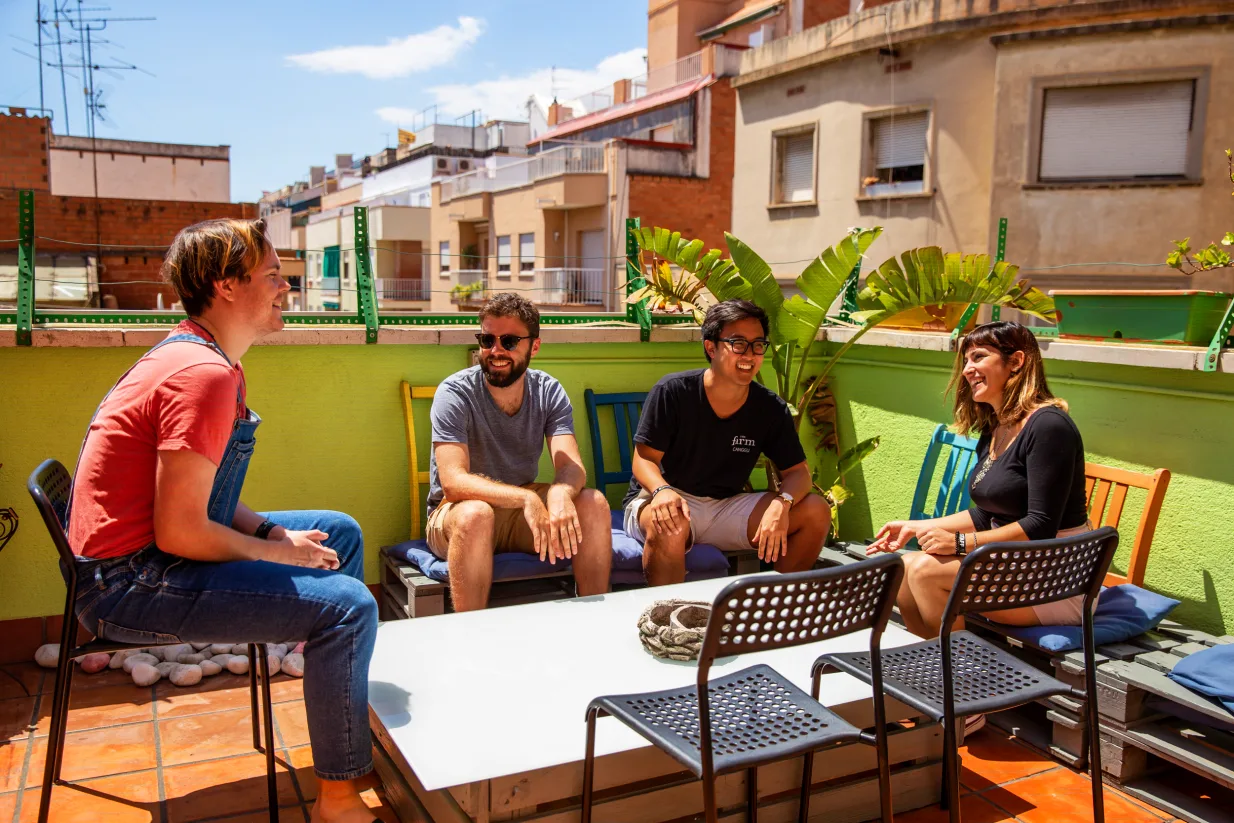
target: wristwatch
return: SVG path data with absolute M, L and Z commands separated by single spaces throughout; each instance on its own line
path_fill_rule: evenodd
M 794 499 L 792 495 L 785 491 L 780 491 L 777 496 L 780 499 L 784 500 L 787 504 L 790 510 L 794 504 Z

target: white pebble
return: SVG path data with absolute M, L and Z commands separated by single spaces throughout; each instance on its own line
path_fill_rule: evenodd
M 200 653 L 196 653 L 192 654 L 188 654 L 180 655 L 178 663 L 191 665 L 199 664 L 204 660 L 208 659 L 208 655 Z
M 142 687 L 152 686 L 160 680 L 162 676 L 158 669 L 148 663 L 140 662 L 131 668 L 131 675 L 135 684 Z
M 212 656 L 211 660 L 222 668 L 226 668 L 229 661 L 236 656 L 229 653 L 223 653 Z
M 227 654 L 231 652 L 232 644 L 216 644 L 210 644 L 210 650 L 213 655 Z
M 163 649 L 163 659 L 169 662 L 179 662 L 181 657 L 185 655 L 193 654 L 195 649 L 189 644 L 181 644 L 179 645 L 168 646 Z
M 281 662 L 281 671 L 293 677 L 302 677 L 304 672 L 304 659 L 303 654 L 296 652 L 292 652 L 285 657 Z
M 222 666 L 212 659 L 205 659 L 198 664 L 202 672 L 203 676 L 212 676 L 217 674 L 222 671 Z
M 78 658 L 83 673 L 90 674 L 96 673 L 107 668 L 110 660 L 110 655 L 106 653 L 92 653 Z
M 177 664 L 177 666 L 171 673 L 169 678 L 173 685 L 184 687 L 195 685 L 203 678 L 203 671 L 201 667 L 197 665 L 187 664 Z
M 54 668 L 58 666 L 59 652 L 59 644 L 44 644 L 37 649 L 35 655 L 35 660 L 38 665 L 47 668 Z
M 122 668 L 124 661 L 130 657 L 135 655 L 141 653 L 141 650 L 135 649 L 123 649 L 112 654 L 109 664 L 109 668 L 114 669 Z
M 151 648 L 139 650 L 141 653 L 150 655 L 161 661 L 164 660 L 164 651 L 162 647 L 151 647 Z
M 233 655 L 226 665 L 226 667 L 232 674 L 246 674 L 249 669 L 249 660 L 247 656 L 239 655 Z
M 131 673 L 136 665 L 144 663 L 154 666 L 160 662 L 157 658 L 152 655 L 140 653 L 127 658 L 122 665 L 124 671 Z
M 192 643 L 191 645 L 195 651 L 200 652 L 210 648 L 211 644 L 207 643 Z
M 236 655 L 247 656 L 248 652 L 248 644 L 236 644 L 230 647 L 230 654 Z
M 271 655 L 267 657 L 268 668 L 270 676 L 274 676 L 280 672 L 283 658 L 278 656 Z
M 180 666 L 181 664 L 169 661 L 164 661 L 153 665 L 163 677 L 168 677 L 176 667 Z
M 286 644 L 267 644 L 266 648 L 269 655 L 281 658 L 286 656 L 289 650 Z

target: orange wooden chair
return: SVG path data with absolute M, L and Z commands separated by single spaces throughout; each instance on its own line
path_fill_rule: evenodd
M 1094 528 L 1105 526 L 1119 527 L 1129 487 L 1145 489 L 1148 494 L 1137 526 L 1126 575 L 1108 572 L 1103 583 L 1108 587 L 1127 583 L 1142 586 L 1154 533 L 1171 474 L 1168 469 L 1157 469 L 1151 473 L 1135 472 L 1088 462 L 1085 466 L 1085 495 L 1088 502 L 1089 518 Z

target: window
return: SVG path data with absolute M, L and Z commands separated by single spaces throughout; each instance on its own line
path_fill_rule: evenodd
M 535 268 L 535 238 L 533 233 L 519 234 L 519 272 L 532 272 Z
M 869 137 L 866 170 L 862 185 L 864 194 L 869 197 L 891 196 L 926 192 L 925 179 L 928 134 L 930 114 L 927 110 L 874 116 L 868 120 Z
M 814 149 L 815 135 L 814 126 L 773 136 L 773 178 L 772 205 L 784 205 L 811 203 L 815 201 L 814 184 Z
M 509 235 L 497 237 L 497 265 L 498 273 L 508 275 L 511 270 L 511 239 Z
M 450 251 L 450 245 L 448 241 L 439 241 L 439 251 L 440 271 L 443 276 L 448 274 L 450 270 L 450 264 L 451 260 Z
M 1070 181 L 1156 179 L 1179 179 L 1187 177 L 1196 87 L 1195 79 L 1050 88 L 1043 91 L 1038 179 L 1043 182 Z

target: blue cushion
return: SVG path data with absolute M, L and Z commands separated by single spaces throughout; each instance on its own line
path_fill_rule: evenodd
M 624 512 L 617 510 L 611 512 L 612 541 L 613 549 L 611 583 L 616 584 L 636 585 L 645 583 L 642 564 L 643 546 L 622 529 Z M 686 555 L 686 582 L 727 576 L 729 569 L 728 560 L 718 548 L 709 544 L 696 544 Z
M 1124 584 L 1104 589 L 1100 594 L 1094 616 L 1094 640 L 1098 646 L 1127 640 L 1156 627 L 1181 602 L 1130 584 Z M 1008 635 L 1050 651 L 1065 651 L 1082 648 L 1082 628 L 1078 626 L 1050 626 L 1016 627 L 1000 626 Z
M 570 560 L 558 561 L 555 565 L 539 559 L 537 555 L 515 552 L 501 552 L 494 555 L 493 574 L 494 581 L 549 575 L 570 568 Z M 426 576 L 436 581 L 445 583 L 449 581 L 448 563 L 432 554 L 424 540 L 411 540 L 385 548 L 387 553 L 416 567 Z
M 1218 645 L 1184 657 L 1167 676 L 1172 680 L 1200 694 L 1218 700 L 1229 712 L 1234 712 L 1234 645 Z

